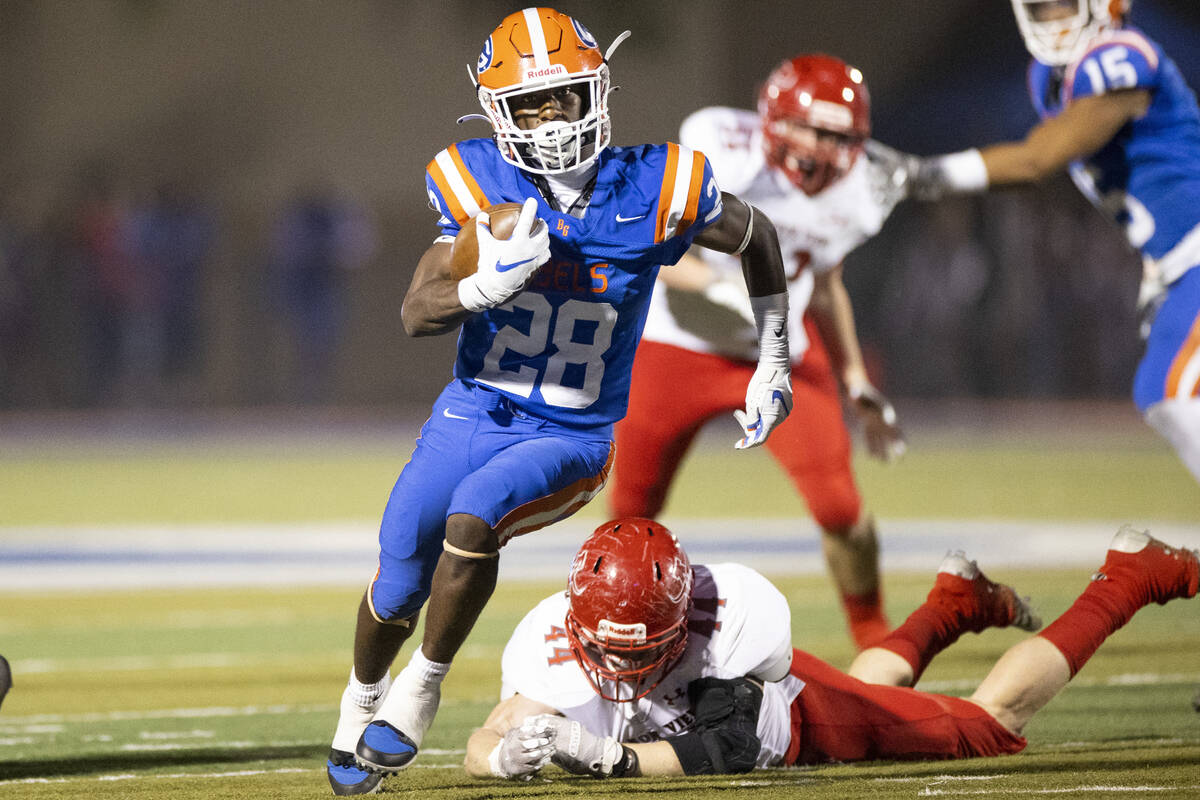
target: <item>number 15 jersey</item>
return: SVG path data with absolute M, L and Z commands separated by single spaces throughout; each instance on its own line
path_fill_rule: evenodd
M 722 214 L 721 194 L 704 155 L 675 144 L 611 147 L 600 153 L 591 199 L 581 219 L 553 210 L 528 175 L 502 159 L 491 139 L 473 139 L 457 143 L 439 153 L 427 166 L 426 181 L 431 204 L 440 212 L 441 241 L 450 241 L 467 221 L 490 205 L 536 198 L 539 217 L 549 225 L 551 257 L 522 292 L 504 305 L 471 316 L 462 324 L 454 373 L 457 378 L 499 391 L 521 409 L 561 424 L 587 427 L 608 426 L 625 415 L 633 355 L 641 335 L 658 267 L 676 263 L 699 232 Z

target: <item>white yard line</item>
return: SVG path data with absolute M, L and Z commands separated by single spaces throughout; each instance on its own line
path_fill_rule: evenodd
M 360 585 L 369 580 L 377 565 L 377 520 L 356 520 L 298 525 L 169 525 L 46 527 L 0 527 L 0 591 L 63 590 L 240 585 Z M 984 566 L 1094 566 L 1102 559 L 1107 543 L 1122 521 L 948 520 L 883 520 L 879 524 L 884 569 L 934 570 L 947 549 L 964 549 Z M 663 519 L 685 543 L 693 562 L 737 561 L 772 574 L 824 572 L 818 532 L 810 519 Z M 562 579 L 578 544 L 589 534 L 596 521 L 570 519 L 544 530 L 518 538 L 506 546 L 500 567 L 502 579 Z M 1137 520 L 1161 538 L 1181 546 L 1200 547 L 1200 526 Z
M 1028 788 L 1014 789 L 973 789 L 967 790 L 953 789 L 947 790 L 924 788 L 916 794 L 920 797 L 951 796 L 1013 795 L 1024 796 L 1038 795 L 1079 794 L 1098 794 L 1159 793 L 1168 792 L 1177 797 L 1184 796 L 1176 793 L 1200 789 L 1200 785 L 1132 786 L 1079 785 L 1077 786 L 1048 789 L 1032 789 Z

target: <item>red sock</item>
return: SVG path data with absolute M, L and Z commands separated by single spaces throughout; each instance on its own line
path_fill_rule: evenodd
M 915 684 L 933 657 L 956 641 L 963 631 L 957 615 L 951 610 L 928 600 L 911 614 L 902 625 L 876 646 L 892 651 L 906 660 L 913 669 Z
M 883 610 L 879 588 L 859 595 L 843 594 L 841 598 L 848 622 L 851 634 L 860 650 L 874 646 L 888 636 L 891 627 Z
M 1072 606 L 1039 634 L 1061 651 L 1068 662 L 1072 678 L 1096 651 L 1106 638 L 1129 621 L 1141 605 L 1127 586 L 1117 581 L 1093 580 Z

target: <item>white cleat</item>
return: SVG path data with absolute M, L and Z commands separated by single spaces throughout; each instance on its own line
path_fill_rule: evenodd
M 424 736 L 435 718 L 440 701 L 440 682 L 426 682 L 407 668 L 399 674 L 384 702 L 369 725 L 364 729 L 353 749 L 359 764 L 367 770 L 385 773 L 394 773 L 407 766 L 416 756 Z

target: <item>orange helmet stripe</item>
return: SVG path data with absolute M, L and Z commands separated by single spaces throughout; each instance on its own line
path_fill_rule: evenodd
M 1200 394 L 1200 317 L 1192 327 L 1187 338 L 1173 361 L 1167 377 L 1165 392 L 1165 399 L 1185 399 Z
M 483 209 L 492 205 L 463 161 L 456 144 L 438 154 L 427 166 L 427 170 L 448 204 L 450 213 L 460 225 L 476 215 Z
M 662 185 L 660 190 L 659 207 L 657 216 L 655 242 L 661 242 L 665 240 L 666 228 L 671 208 L 671 200 L 676 180 L 680 149 L 679 145 L 672 143 L 667 143 L 667 161 L 665 166 Z

